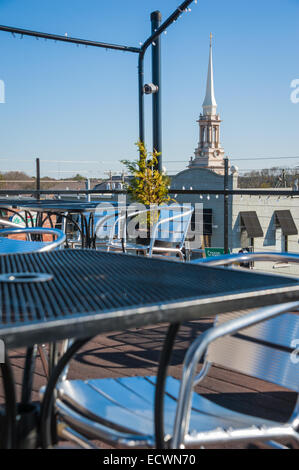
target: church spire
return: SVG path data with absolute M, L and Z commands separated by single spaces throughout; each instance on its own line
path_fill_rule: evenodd
M 190 161 L 189 168 L 207 168 L 219 174 L 224 174 L 224 151 L 220 143 L 220 117 L 217 113 L 217 105 L 214 94 L 213 72 L 212 49 L 212 33 L 210 36 L 210 47 L 209 64 L 205 99 L 203 105 L 203 112 L 200 116 L 198 121 L 200 130 L 198 146 L 195 150 L 195 158 Z
M 209 62 L 207 79 L 206 90 L 206 94 L 205 99 L 203 103 L 203 114 L 209 116 L 214 116 L 216 115 L 217 105 L 214 93 L 214 88 L 213 69 L 212 46 L 212 32 L 210 35 L 210 47 Z

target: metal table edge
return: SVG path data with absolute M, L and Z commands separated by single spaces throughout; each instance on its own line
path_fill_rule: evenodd
M 51 342 L 73 337 L 77 338 L 92 337 L 108 332 L 145 326 L 153 324 L 181 322 L 194 320 L 223 313 L 246 309 L 260 308 L 265 306 L 299 300 L 299 283 L 284 287 L 280 287 L 223 295 L 218 295 L 197 299 L 185 299 L 181 301 L 166 302 L 155 305 L 136 306 L 114 310 L 97 311 L 69 316 L 63 319 L 49 321 L 44 323 L 40 321 L 25 325 L 20 324 L 3 328 L 0 332 L 0 338 L 4 341 L 6 348 L 25 347 L 46 342 Z

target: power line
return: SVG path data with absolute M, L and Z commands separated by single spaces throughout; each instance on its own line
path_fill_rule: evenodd
M 256 160 L 271 160 L 290 159 L 299 159 L 299 156 L 295 156 L 287 157 L 288 156 L 280 157 L 250 157 L 240 158 L 236 158 L 229 156 L 229 159 L 232 160 L 237 161 Z M 186 160 L 166 160 L 165 163 L 186 163 Z

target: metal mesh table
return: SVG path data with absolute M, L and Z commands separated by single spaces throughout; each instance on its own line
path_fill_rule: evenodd
M 7 201 L 0 199 L 0 209 L 7 210 L 13 213 L 18 213 L 12 208 L 17 208 L 25 212 L 25 222 L 26 216 L 30 225 L 42 226 L 48 220 L 53 229 L 51 218 L 54 214 L 60 220 L 64 219 L 65 223 L 70 222 L 80 233 L 82 237 L 82 247 L 95 247 L 94 216 L 98 209 L 102 212 L 106 208 L 116 207 L 119 202 L 115 201 L 103 202 L 104 201 L 57 200 L 48 199 L 38 200 L 28 200 L 16 199 Z M 36 220 L 35 222 L 32 213 L 38 213 Z M 80 223 L 78 220 L 80 217 Z
M 161 322 L 174 323 L 238 309 L 257 307 L 299 299 L 299 285 L 296 279 L 274 275 L 262 274 L 238 270 L 194 265 L 163 260 L 89 250 L 61 250 L 57 252 L 8 255 L 0 258 L 1 275 L 0 280 L 0 336 L 8 348 L 28 346 L 38 343 L 55 341 L 69 337 L 83 338 L 105 332 Z

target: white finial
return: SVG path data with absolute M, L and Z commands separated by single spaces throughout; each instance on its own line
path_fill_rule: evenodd
M 210 48 L 209 61 L 208 72 L 206 90 L 206 94 L 205 99 L 203 103 L 203 107 L 204 115 L 216 115 L 217 105 L 214 93 L 213 67 L 212 52 L 212 33 L 210 33 Z

